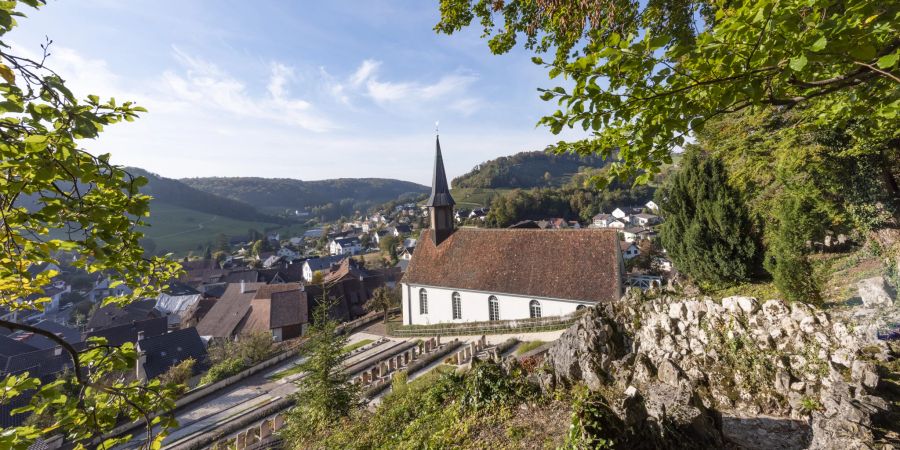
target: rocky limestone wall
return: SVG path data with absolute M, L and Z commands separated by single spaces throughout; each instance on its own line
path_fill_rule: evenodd
M 612 410 L 621 418 L 634 421 L 636 404 L 640 406 L 639 420 L 661 423 L 660 430 L 683 430 L 678 436 L 702 440 L 707 448 L 722 443 L 720 411 L 729 411 L 749 417 L 763 415 L 806 421 L 811 429 L 809 448 L 871 448 L 876 440 L 876 419 L 890 411 L 889 403 L 874 394 L 880 380 L 872 358 L 892 358 L 886 344 L 872 339 L 866 330 L 857 330 L 802 302 L 788 305 L 777 299 L 762 303 L 751 297 L 729 297 L 719 303 L 708 298 L 640 300 L 635 294 L 616 302 L 596 307 L 561 336 L 547 356 L 556 383 L 584 382 L 590 389 L 620 392 L 611 401 Z

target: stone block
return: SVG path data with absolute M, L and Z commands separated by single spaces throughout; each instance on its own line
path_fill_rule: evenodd
M 883 277 L 879 276 L 862 280 L 857 283 L 858 290 L 858 294 L 865 306 L 871 308 L 888 306 L 892 305 L 893 301 L 889 295 Z

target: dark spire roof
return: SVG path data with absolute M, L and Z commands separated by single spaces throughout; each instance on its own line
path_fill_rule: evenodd
M 451 195 L 444 168 L 439 141 L 439 136 L 436 139 L 436 151 L 435 162 L 432 185 L 432 192 L 426 204 L 429 207 L 442 207 L 456 205 Z

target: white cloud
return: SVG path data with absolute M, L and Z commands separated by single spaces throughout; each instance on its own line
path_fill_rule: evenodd
M 271 67 L 272 73 L 268 86 L 268 91 L 272 97 L 277 98 L 285 97 L 288 93 L 286 89 L 286 84 L 294 78 L 294 72 L 292 68 L 280 63 L 272 63 Z
M 478 80 L 478 76 L 471 73 L 456 73 L 445 75 L 431 83 L 419 81 L 399 81 L 385 80 L 381 74 L 382 62 L 366 58 L 343 83 L 337 82 L 329 76 L 329 90 L 335 98 L 348 105 L 350 95 L 367 98 L 384 109 L 401 114 L 418 113 L 439 101 L 445 101 L 440 107 L 450 103 L 452 109 L 465 115 L 473 114 L 485 104 L 482 100 L 471 96 L 468 91 L 472 84 Z
M 266 96 L 255 96 L 250 94 L 245 84 L 214 64 L 191 56 L 175 47 L 173 51 L 175 58 L 182 66 L 184 70 L 180 72 L 169 70 L 163 73 L 161 81 L 164 87 L 174 98 L 172 100 L 200 110 L 208 109 L 248 118 L 276 121 L 316 132 L 324 132 L 334 129 L 335 125 L 320 112 L 315 112 L 311 103 L 303 99 L 291 97 L 287 88 L 294 75 L 293 69 L 281 63 L 271 63 Z
M 373 75 L 377 71 L 381 64 L 381 62 L 370 59 L 366 59 L 354 73 L 350 78 L 350 84 L 354 86 L 359 86 Z

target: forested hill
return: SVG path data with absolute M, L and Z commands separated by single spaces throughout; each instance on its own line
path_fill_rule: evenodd
M 469 172 L 454 179 L 452 183 L 452 188 L 529 188 L 547 186 L 560 186 L 566 183 L 581 168 L 586 167 L 599 168 L 605 164 L 601 157 L 582 157 L 570 154 L 558 155 L 551 154 L 541 151 L 531 151 L 516 154 L 511 156 L 497 158 L 478 165 Z
M 174 179 L 165 178 L 142 169 L 130 167 L 125 169 L 134 176 L 142 176 L 148 179 L 148 184 L 140 189 L 141 193 L 150 195 L 154 198 L 154 202 L 160 202 L 196 211 L 239 220 L 259 222 L 279 223 L 284 220 L 263 213 L 250 204 L 233 199 L 200 190 Z
M 428 187 L 410 182 L 392 179 L 368 178 L 347 178 L 313 181 L 279 178 L 235 177 L 182 178 L 183 183 L 206 192 L 251 204 L 257 207 L 307 210 L 315 216 L 332 217 L 366 210 L 371 206 L 399 198 L 413 197 L 429 191 Z

